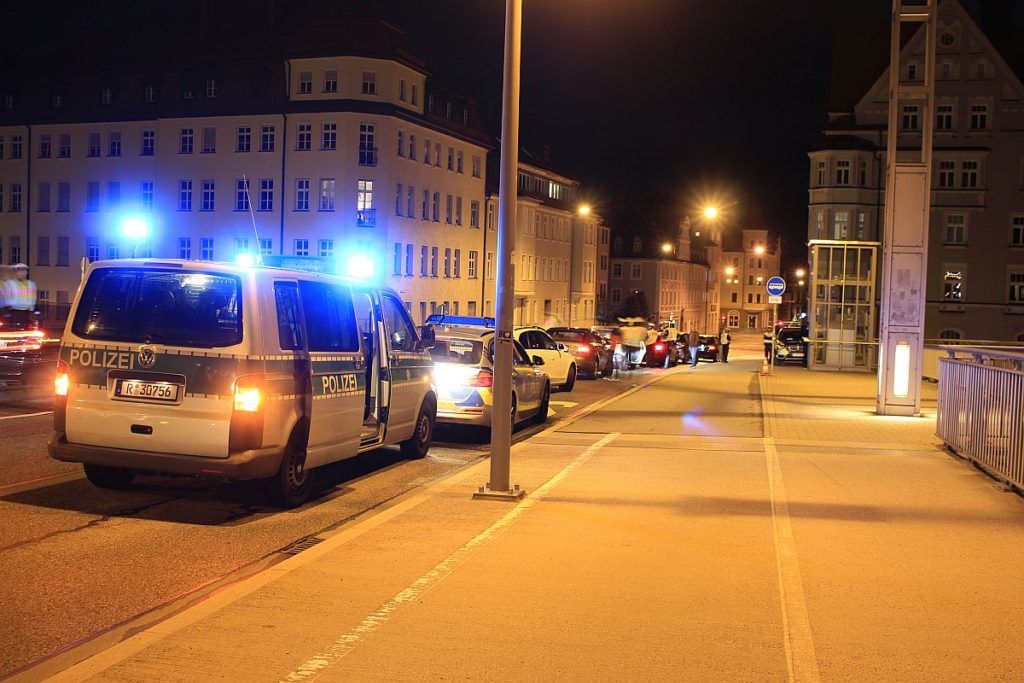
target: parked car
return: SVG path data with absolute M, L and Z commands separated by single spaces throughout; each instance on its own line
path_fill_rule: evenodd
M 612 368 L 612 351 L 611 344 L 595 332 L 582 328 L 573 328 L 557 327 L 547 329 L 550 336 L 557 342 L 563 343 L 573 355 L 576 362 L 579 375 L 594 379 L 601 373 L 606 375 L 610 373 Z
M 8 319 L 1 319 L 0 324 L 0 387 L 19 387 L 51 385 L 55 376 L 60 344 L 59 338 L 53 338 L 34 321 L 27 326 L 15 325 Z
M 544 360 L 544 368 L 553 384 L 565 391 L 572 391 L 577 375 L 577 365 L 573 355 L 564 343 L 557 342 L 548 334 L 546 330 L 538 326 L 520 326 L 513 329 L 514 340 L 518 340 L 531 359 L 536 356 Z
M 679 363 L 680 359 L 677 342 L 665 340 L 664 335 L 660 335 L 656 342 L 647 346 L 646 351 L 645 362 L 648 367 L 659 367 L 664 368 L 673 367 Z
M 775 336 L 774 351 L 776 364 L 793 363 L 806 364 L 807 356 L 807 339 L 804 329 L 793 327 L 780 328 Z
M 697 356 L 697 360 L 710 360 L 714 362 L 718 362 L 718 339 L 713 335 L 699 335 L 699 342 Z
M 435 361 L 434 378 L 438 396 L 437 422 L 442 423 L 491 427 L 492 421 L 494 366 L 494 328 L 472 326 L 436 327 L 434 346 L 429 350 Z M 538 357 L 531 359 L 519 343 L 514 341 L 513 371 L 512 425 L 529 418 L 539 425 L 547 421 L 551 383 Z

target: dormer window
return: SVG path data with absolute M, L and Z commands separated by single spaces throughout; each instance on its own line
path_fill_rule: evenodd
M 59 108 L 64 106 L 64 95 L 54 95 L 51 100 L 52 108 Z
M 191 87 L 187 87 L 183 89 L 183 99 L 188 100 L 194 100 L 194 92 Z
M 217 80 L 212 78 L 206 80 L 205 85 L 205 95 L 207 99 L 214 99 L 219 97 L 219 84 Z
M 304 71 L 299 74 L 298 94 L 312 94 L 312 71 Z
M 975 64 L 975 69 L 974 78 L 978 80 L 983 80 L 988 78 L 988 66 L 986 61 L 980 61 Z
M 463 126 L 469 126 L 469 112 L 468 108 L 464 108 L 462 112 L 462 122 Z
M 362 93 L 365 94 L 374 95 L 377 93 L 376 80 L 376 72 L 362 72 Z
M 102 88 L 100 95 L 100 100 L 102 105 L 110 105 L 112 101 L 112 88 Z
M 155 86 L 151 85 L 146 85 L 144 88 L 144 103 L 155 103 Z
M 450 121 L 453 117 L 453 107 L 451 102 L 446 102 L 446 119 Z
M 427 108 L 429 112 L 434 112 L 434 97 L 432 93 L 428 95 Z
M 12 110 L 14 107 L 14 98 L 13 94 L 5 94 L 3 102 L 5 110 Z
M 642 241 L 638 238 L 634 238 L 632 245 L 632 249 L 634 253 L 639 254 L 642 250 Z

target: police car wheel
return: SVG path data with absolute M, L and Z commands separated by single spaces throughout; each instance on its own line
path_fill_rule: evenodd
M 436 408 L 431 401 L 425 399 L 417 417 L 412 437 L 402 442 L 400 446 L 402 454 L 407 458 L 416 459 L 425 457 L 431 445 L 434 426 L 436 419 Z
M 297 507 L 308 501 L 313 490 L 313 472 L 305 467 L 305 454 L 296 447 L 289 445 L 282 460 L 280 468 L 275 480 L 276 495 L 279 502 L 286 507 Z
M 572 390 L 575 384 L 577 376 L 577 369 L 575 364 L 570 366 L 565 383 L 562 385 L 562 389 L 567 392 Z
M 540 425 L 544 424 L 548 421 L 550 398 L 550 385 L 546 384 L 544 388 L 541 402 L 538 410 L 533 419 L 534 424 Z
M 94 485 L 100 488 L 113 489 L 124 489 L 129 487 L 134 480 L 135 474 L 128 470 L 121 468 L 85 464 L 84 469 L 87 479 Z

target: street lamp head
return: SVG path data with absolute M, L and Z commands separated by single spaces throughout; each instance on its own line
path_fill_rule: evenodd
M 798 280 L 798 286 L 803 286 L 805 285 L 805 281 L 802 279 Z
M 805 274 L 805 270 L 802 268 L 800 268 L 795 271 L 795 275 L 799 278 L 803 278 Z
M 661 245 L 661 250 L 662 252 L 667 254 L 672 252 L 673 248 L 672 244 L 668 242 L 666 242 Z
M 725 273 L 730 276 L 734 274 L 736 269 L 732 266 L 727 266 L 725 269 Z
M 582 216 L 588 216 L 591 212 L 591 207 L 587 204 L 581 204 L 578 208 L 578 213 Z
M 703 215 L 704 213 L 705 218 L 714 219 L 718 217 L 719 211 L 717 207 L 713 206 L 708 206 L 704 208 Z
M 765 247 L 762 245 L 757 245 L 754 249 L 755 254 L 759 255 L 763 255 L 765 252 Z

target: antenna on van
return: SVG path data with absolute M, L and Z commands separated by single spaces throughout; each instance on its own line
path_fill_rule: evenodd
M 261 256 L 262 251 L 252 203 L 249 190 L 249 181 L 246 175 L 243 172 L 243 183 L 252 224 L 253 229 L 256 241 L 255 243 L 256 249 L 255 253 L 256 255 L 255 261 L 257 264 L 262 261 Z

